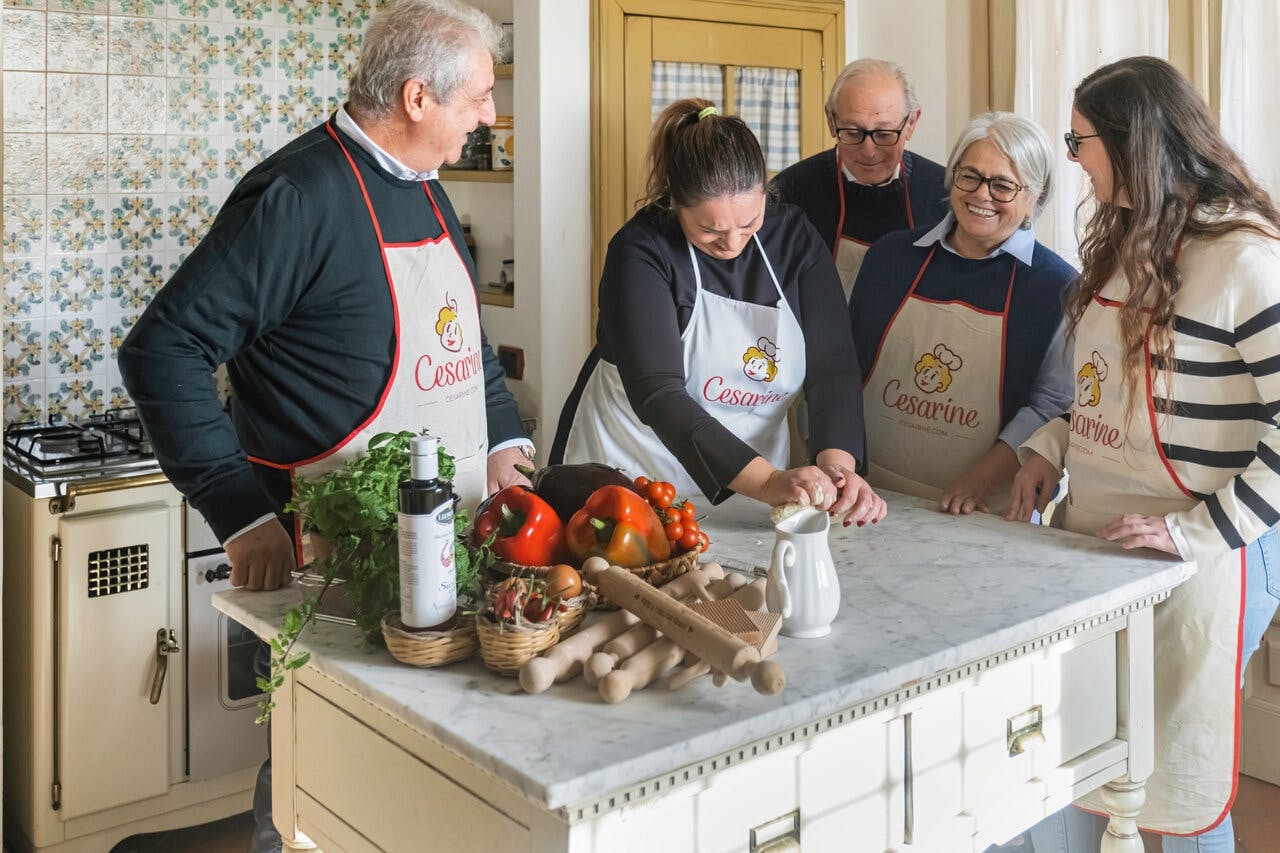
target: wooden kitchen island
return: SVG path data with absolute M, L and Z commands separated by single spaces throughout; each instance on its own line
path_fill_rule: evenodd
M 776 658 L 788 674 L 786 689 L 772 698 L 733 681 L 718 689 L 705 677 L 674 693 L 655 685 L 611 706 L 578 679 L 533 696 L 474 661 L 436 670 L 417 670 L 361 645 L 353 628 L 323 623 L 308 628 L 300 641 L 313 655 L 278 694 L 273 729 L 276 825 L 309 838 L 326 851 L 570 851 L 576 853 L 793 850 L 783 838 L 796 837 L 805 851 L 978 851 L 1012 836 L 1080 795 L 1105 785 L 1112 813 L 1135 812 L 1152 765 L 1152 608 L 1195 571 L 1192 564 L 1124 551 L 1087 537 L 977 515 L 959 518 L 937 513 L 929 502 L 889 494 L 890 515 L 877 526 L 833 528 L 830 546 L 840 574 L 842 605 L 830 636 L 812 641 L 781 637 Z M 775 538 L 764 507 L 736 497 L 707 516 L 711 552 L 750 565 L 767 565 Z M 278 632 L 281 614 L 301 595 L 296 587 L 270 593 L 220 592 L 214 605 L 264 637 Z M 1142 851 L 1136 837 L 1112 849 Z

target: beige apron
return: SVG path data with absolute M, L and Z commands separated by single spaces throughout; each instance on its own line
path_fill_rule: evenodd
M 1244 581 L 1244 548 L 1199 567 L 1197 573 L 1155 609 L 1155 769 L 1146 783 L 1146 802 L 1138 818 L 1141 827 L 1166 834 L 1193 835 L 1216 826 L 1228 811 L 1235 794 Z M 1071 489 L 1059 511 L 1066 529 L 1090 535 L 1125 512 L 1155 515 L 1186 511 L 1198 502 L 1182 484 L 1162 451 L 1151 389 L 1156 379 L 1148 369 L 1144 393 L 1127 419 L 1123 388 L 1123 356 L 1118 302 L 1097 296 L 1085 311 L 1076 333 L 1074 364 L 1077 371 L 1076 397 L 1070 412 L 1071 430 L 1064 465 L 1071 472 Z M 1078 805 L 1103 814 L 1107 811 L 1098 792 L 1080 799 Z
M 380 433 L 406 430 L 416 433 L 426 430 L 440 437 L 442 446 L 455 457 L 456 471 L 452 486 L 466 508 L 473 509 L 485 496 L 487 484 L 487 428 L 479 310 L 473 284 L 426 182 L 421 185 L 441 228 L 441 237 L 410 244 L 387 244 L 357 166 L 330 123 L 329 133 L 342 149 L 361 189 L 383 261 L 394 310 L 396 348 L 389 378 L 371 415 L 331 448 L 310 458 L 286 463 L 255 458 L 254 462 L 290 471 L 292 475 L 313 478 L 364 452 L 370 439 Z
M 887 327 L 863 384 L 870 485 L 935 500 L 949 484 L 975 463 L 991 448 L 998 436 L 1002 418 L 1004 334 L 1016 270 L 1014 258 L 1002 313 L 985 312 L 960 302 L 938 302 L 915 295 L 921 280 L 939 246 L 935 243 L 918 272 L 905 299 Z M 1008 495 L 1002 493 L 989 507 L 998 512 L 995 502 L 1007 503 Z
M 836 226 L 833 256 L 846 298 L 846 304 L 850 300 L 855 281 L 871 244 L 842 234 L 846 210 L 844 186 L 845 179 L 838 152 L 836 158 L 836 171 L 837 191 L 840 204 L 840 211 Z M 915 227 L 905 166 L 900 162 L 898 173 L 902 183 L 905 210 L 909 229 Z

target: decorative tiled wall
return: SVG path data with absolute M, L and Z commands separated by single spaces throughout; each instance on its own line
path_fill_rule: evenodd
M 148 301 L 202 237 L 235 182 L 266 155 L 327 116 L 341 101 L 372 0 L 4 0 L 3 410 L 6 423 L 60 416 L 71 419 L 129 404 L 115 360 L 116 349 Z

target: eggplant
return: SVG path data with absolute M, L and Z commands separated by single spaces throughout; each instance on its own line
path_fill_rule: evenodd
M 590 495 L 603 486 L 620 485 L 638 493 L 631 479 L 617 469 L 601 463 L 552 464 L 528 475 L 535 493 L 549 504 L 561 519 L 567 521 L 585 504 Z

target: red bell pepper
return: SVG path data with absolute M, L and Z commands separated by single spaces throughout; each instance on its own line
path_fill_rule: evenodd
M 533 566 L 553 565 L 562 562 L 566 554 L 564 525 L 551 507 L 527 487 L 517 485 L 506 488 L 491 497 L 481 509 L 474 524 L 473 541 L 483 543 L 493 536 L 492 550 L 495 556 L 510 563 Z
M 597 489 L 588 499 L 584 507 L 573 516 L 565 530 L 570 551 L 580 561 L 592 556 L 600 556 L 613 565 L 630 568 L 647 565 L 669 559 L 671 553 L 662 522 L 644 497 L 627 487 L 612 485 Z

